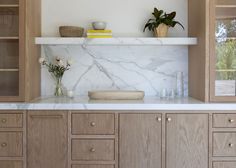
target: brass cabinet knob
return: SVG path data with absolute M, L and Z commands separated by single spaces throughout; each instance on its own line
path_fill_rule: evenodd
M 229 143 L 229 147 L 233 147 L 235 145 L 233 143 Z
M 162 119 L 161 117 L 157 117 L 156 119 L 159 123 L 160 121 L 161 123 Z
M 227 120 L 230 122 L 228 123 L 233 123 L 235 121 L 232 119 Z
M 91 148 L 90 151 L 91 152 L 95 152 L 96 151 L 95 148 Z
M 91 122 L 90 125 L 91 126 L 93 127 L 97 124 L 95 122 Z
M 169 117 L 167 119 L 168 122 L 171 122 L 172 119 Z
M 7 142 L 6 144 L 5 142 L 1 144 L 1 147 L 6 147 L 7 146 Z
M 2 119 L 1 120 L 2 123 L 6 123 L 8 121 L 4 118 Z

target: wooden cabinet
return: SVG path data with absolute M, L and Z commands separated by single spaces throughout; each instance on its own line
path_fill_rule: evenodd
M 3 168 L 23 168 L 23 162 L 21 161 L 15 161 L 14 160 L 12 161 L 13 160 L 9 161 L 4 160 L 6 161 L 0 161 L 0 167 Z
M 162 156 L 161 158 L 162 152 L 162 127 L 161 114 L 120 114 L 119 121 L 119 167 L 122 168 L 161 168 Z
M 166 133 L 166 168 L 208 168 L 208 138 L 209 134 L 208 129 L 208 114 L 167 114 Z
M 39 96 L 40 94 L 40 66 L 37 60 L 38 60 L 40 53 L 40 49 L 34 43 L 34 37 L 40 36 L 41 32 L 40 33 L 41 25 L 40 27 L 41 17 L 40 15 L 41 11 L 40 5 L 41 1 L 39 0 L 35 1 L 27 0 L 1 0 L 0 3 L 0 89 L 0 101 L 27 101 Z
M 231 161 L 227 161 L 223 162 L 224 161 L 220 162 L 213 162 L 213 168 L 235 168 L 236 166 L 236 162 Z
M 28 142 L 27 148 L 28 152 L 28 168 L 67 168 L 67 156 L 68 154 L 67 149 L 68 141 L 67 128 L 68 130 L 67 123 L 67 116 L 68 112 L 64 111 L 28 111 L 28 139 L 27 144 Z

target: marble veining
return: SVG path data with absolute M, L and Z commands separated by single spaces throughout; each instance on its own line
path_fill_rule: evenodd
M 175 87 L 175 76 L 177 71 L 181 71 L 184 72 L 184 82 L 185 94 L 187 97 L 188 89 L 188 50 L 187 46 L 99 46 L 77 45 L 43 45 L 43 56 L 50 61 L 53 57 L 58 56 L 64 59 L 72 59 L 73 64 L 70 70 L 66 72 L 63 78 L 63 85 L 66 90 L 73 90 L 76 95 L 85 96 L 89 90 L 144 90 L 146 96 L 158 96 L 163 88 L 170 90 Z M 44 67 L 42 67 L 42 87 L 41 92 L 42 96 L 48 96 L 53 95 L 55 85 L 50 75 Z

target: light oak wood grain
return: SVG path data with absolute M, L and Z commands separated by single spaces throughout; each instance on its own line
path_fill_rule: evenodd
M 0 114 L 0 128 L 22 128 L 23 126 L 23 114 Z
M 236 133 L 227 133 L 219 132 L 221 133 L 215 132 L 213 134 L 213 156 L 236 156 Z
M 72 160 L 92 161 L 110 161 L 115 160 L 115 142 L 113 139 L 109 140 L 105 140 L 87 139 L 72 139 Z
M 114 114 L 72 114 L 72 134 L 85 135 L 95 135 L 93 134 L 102 135 L 107 135 L 114 134 L 115 128 L 115 119 Z
M 28 159 L 28 168 L 63 168 L 67 167 L 67 147 L 68 143 L 67 138 L 67 112 L 59 111 L 28 111 L 28 143 L 27 147 Z
M 156 120 L 158 117 L 161 118 L 161 114 L 120 114 L 119 123 L 119 167 L 122 168 L 161 168 L 161 121 Z
M 12 157 L 23 156 L 23 136 L 22 132 L 0 132 L 0 156 L 3 157 Z
M 213 127 L 220 128 L 236 128 L 236 114 L 213 114 Z
M 166 124 L 166 168 L 208 168 L 208 135 L 209 137 L 208 128 L 208 114 L 167 114 L 167 118 L 168 120 Z
M 0 167 L 3 168 L 23 168 L 23 164 L 22 161 L 13 161 L 15 160 L 10 161 L 0 160 Z
M 210 19 L 209 12 L 209 0 L 188 0 L 188 33 L 190 37 L 197 37 L 198 39 L 198 44 L 193 46 L 189 46 L 189 73 L 188 71 L 189 77 L 189 95 L 194 98 L 204 101 L 208 102 L 209 100 L 209 17 Z
M 236 162 L 213 162 L 213 168 L 235 168 L 236 166 Z
M 114 165 L 72 165 L 72 168 L 114 168 Z

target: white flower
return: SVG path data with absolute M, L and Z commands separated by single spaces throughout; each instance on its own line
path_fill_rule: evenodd
M 46 61 L 45 58 L 41 57 L 39 59 L 39 63 L 43 65 L 47 62 Z
M 62 67 L 63 65 L 64 67 L 64 64 L 62 60 L 58 57 L 56 57 L 56 64 Z
M 70 66 L 74 63 L 73 62 L 70 58 L 68 61 L 67 59 L 67 65 Z

